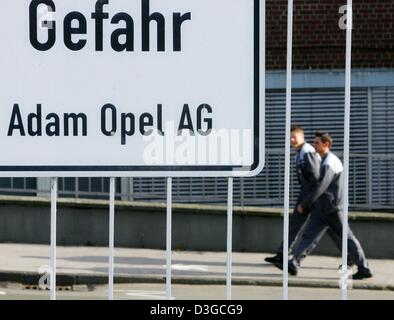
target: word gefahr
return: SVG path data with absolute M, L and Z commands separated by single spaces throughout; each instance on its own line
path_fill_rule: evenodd
M 53 12 L 55 17 L 56 9 L 55 0 L 34 0 L 30 2 L 29 13 L 30 42 L 33 47 L 40 51 L 46 51 L 51 49 L 56 43 L 56 38 L 57 22 L 55 18 L 51 18 L 51 20 L 43 20 L 38 15 L 39 6 L 46 5 L 49 12 Z M 65 46 L 72 51 L 78 51 L 84 48 L 87 42 L 92 37 L 87 37 L 87 18 L 81 12 L 73 11 L 64 16 L 63 22 L 63 38 Z M 156 12 L 150 13 L 150 0 L 141 0 L 141 26 L 142 40 L 141 47 L 142 51 L 150 51 L 150 32 L 151 22 L 155 22 L 157 26 L 157 51 L 165 51 L 165 18 L 162 13 Z M 134 51 L 134 39 L 135 25 L 134 20 L 128 13 L 122 12 L 114 14 L 110 21 L 112 25 L 120 26 L 112 32 L 110 41 L 112 49 L 117 52 L 126 51 Z M 109 4 L 109 0 L 98 0 L 95 5 L 95 11 L 90 14 L 90 18 L 94 20 L 95 28 L 95 51 L 103 51 L 103 37 L 105 20 L 109 20 L 109 13 L 104 11 L 104 6 Z M 191 12 L 183 13 L 174 12 L 172 22 L 173 51 L 181 51 L 181 34 L 182 24 L 186 21 L 191 19 Z M 45 28 L 47 31 L 47 37 L 45 42 L 38 41 L 38 28 Z M 121 42 L 121 38 L 126 39 Z

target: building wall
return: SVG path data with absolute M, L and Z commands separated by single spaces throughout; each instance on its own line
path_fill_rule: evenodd
M 339 8 L 346 4 L 346 0 L 294 0 L 293 61 L 293 69 L 298 70 L 321 69 L 343 69 L 345 65 L 345 41 L 346 31 L 339 28 L 339 18 L 344 15 L 339 13 Z M 352 62 L 353 68 L 394 68 L 394 30 L 393 26 L 394 16 L 394 0 L 353 0 L 353 14 L 354 18 L 353 29 Z M 287 0 L 267 0 L 267 70 L 281 70 L 286 69 Z

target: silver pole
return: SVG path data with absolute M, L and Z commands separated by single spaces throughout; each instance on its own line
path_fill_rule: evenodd
M 172 296 L 171 287 L 171 250 L 172 246 L 171 242 L 172 232 L 172 178 L 168 176 L 167 181 L 167 210 L 166 233 L 166 263 L 167 267 L 166 272 L 166 300 L 170 300 Z
M 288 15 L 287 38 L 287 72 L 286 95 L 286 110 L 285 155 L 285 170 L 284 193 L 284 215 L 283 238 L 283 300 L 288 300 L 288 263 L 289 221 L 289 196 L 290 174 L 290 141 L 291 119 L 291 103 L 292 81 L 292 44 L 293 22 L 293 0 L 288 0 Z
M 51 241 L 50 239 L 51 245 L 51 250 L 50 248 L 51 256 L 51 263 L 50 284 L 50 300 L 56 300 L 56 229 L 57 201 L 57 197 L 58 181 L 56 177 L 51 179 Z
M 347 300 L 347 275 L 348 235 L 348 194 L 349 172 L 349 142 L 350 120 L 351 87 L 351 57 L 352 35 L 352 0 L 347 0 L 347 15 L 346 38 L 346 59 L 345 82 L 345 103 L 344 136 L 344 181 L 343 196 L 344 200 L 343 217 L 342 247 L 342 275 L 341 292 L 342 300 Z
M 368 88 L 368 210 L 372 212 L 372 204 L 373 200 L 372 195 L 373 188 L 372 187 L 373 180 L 372 175 L 372 169 L 373 171 L 372 162 L 373 161 L 372 154 L 372 115 L 373 117 L 372 108 L 372 87 Z
M 109 277 L 108 296 L 108 300 L 112 300 L 114 299 L 113 294 L 113 289 L 114 267 L 114 219 L 115 197 L 115 178 L 111 177 L 110 180 L 110 194 L 109 227 Z
M 232 236 L 233 214 L 233 177 L 228 177 L 228 192 L 227 215 L 227 282 L 226 280 L 227 288 L 227 300 L 232 300 L 232 286 L 231 282 L 232 272 Z

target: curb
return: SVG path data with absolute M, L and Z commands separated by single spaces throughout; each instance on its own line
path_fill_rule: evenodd
M 102 274 L 92 275 L 64 274 L 58 273 L 56 276 L 56 282 L 57 286 L 89 285 L 104 285 L 108 283 L 108 274 Z M 20 283 L 24 285 L 38 285 L 41 274 L 30 272 L 17 272 L 13 271 L 7 272 L 4 271 L 0 273 L 0 282 L 12 282 Z M 226 278 L 204 278 L 172 276 L 172 284 L 197 285 L 226 285 Z M 114 283 L 120 284 L 143 283 L 159 283 L 164 284 L 166 280 L 165 276 L 135 276 L 119 275 L 114 277 Z M 289 279 L 288 283 L 289 287 L 322 288 L 335 289 L 339 289 L 339 285 L 337 281 L 309 281 L 294 279 Z M 247 286 L 266 286 L 279 287 L 283 284 L 282 279 L 246 279 L 232 278 L 232 285 Z M 352 289 L 374 290 L 379 290 L 394 291 L 394 285 L 387 285 L 353 281 L 352 285 Z

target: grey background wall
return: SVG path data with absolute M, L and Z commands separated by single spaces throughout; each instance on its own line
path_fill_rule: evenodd
M 226 251 L 226 226 L 227 222 L 226 207 L 221 206 L 175 205 L 173 209 L 173 250 Z M 58 203 L 57 240 L 58 245 L 75 246 L 85 245 L 108 246 L 108 202 L 98 200 L 84 200 L 60 199 Z M 37 198 L 3 197 L 0 201 L 0 242 L 48 244 L 50 237 L 50 205 L 49 200 Z M 165 249 L 165 204 L 128 202 L 118 201 L 115 210 L 115 245 L 120 247 L 151 248 Z M 274 252 L 282 238 L 282 218 L 280 209 L 252 208 L 234 207 L 233 251 Z M 394 258 L 394 215 L 385 213 L 372 213 L 352 212 L 350 218 L 350 226 L 363 245 L 368 257 L 375 258 Z M 313 253 L 316 254 L 341 255 L 326 235 Z

